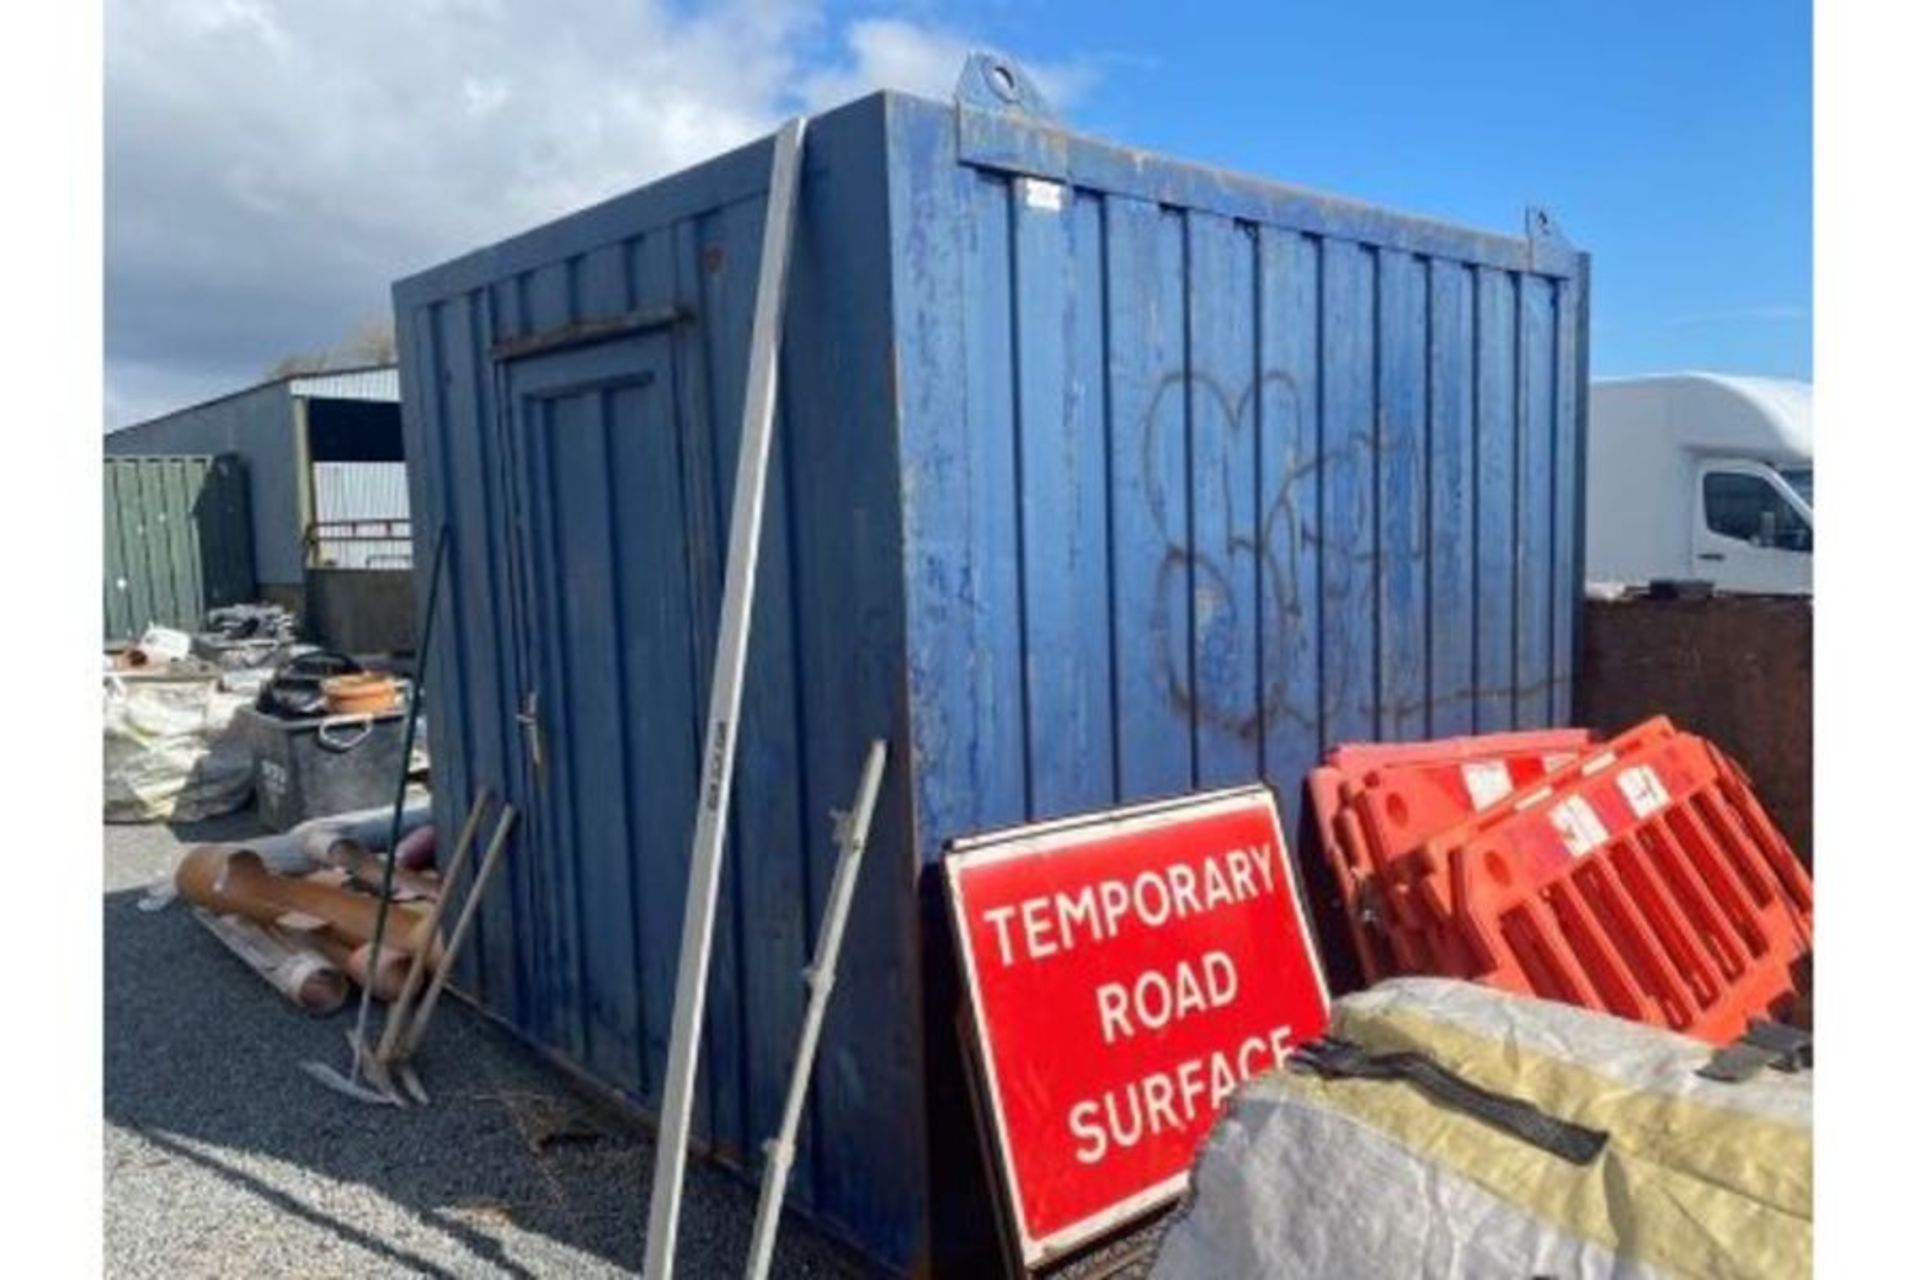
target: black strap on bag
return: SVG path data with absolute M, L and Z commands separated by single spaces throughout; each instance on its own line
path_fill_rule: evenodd
M 1350 1078 L 1409 1082 L 1437 1104 L 1461 1112 L 1562 1159 L 1582 1166 L 1594 1163 L 1606 1146 L 1610 1135 L 1545 1113 L 1524 1099 L 1491 1091 L 1472 1083 L 1423 1052 L 1407 1051 L 1373 1054 L 1354 1042 L 1329 1036 L 1295 1049 L 1288 1066 L 1333 1079 Z
M 1739 1083 L 1750 1079 L 1766 1067 L 1792 1074 L 1812 1067 L 1812 1034 L 1790 1025 L 1763 1019 L 1753 1019 L 1740 1039 L 1717 1050 L 1707 1064 L 1698 1069 L 1697 1074 L 1705 1078 L 1725 1083 Z
M 355 674 L 364 670 L 359 663 L 347 655 L 321 650 L 300 654 L 284 664 L 262 688 L 255 707 L 265 714 L 288 719 L 306 719 L 326 714 L 326 701 L 323 686 L 325 680 L 340 675 Z

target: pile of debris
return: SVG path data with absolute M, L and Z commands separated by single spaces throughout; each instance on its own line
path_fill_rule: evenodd
M 377 958 L 371 948 L 386 860 L 335 828 L 321 825 L 304 837 L 313 865 L 311 870 L 276 870 L 257 850 L 240 845 L 203 845 L 190 850 L 175 870 L 175 890 L 196 908 L 196 915 L 230 946 L 243 940 L 242 956 L 278 990 L 311 1014 L 332 1014 L 346 999 L 348 982 L 371 986 L 377 999 L 393 1000 L 415 955 L 424 955 L 430 968 L 444 956 L 444 944 L 422 930 L 440 894 L 441 880 L 436 872 L 393 868 L 388 933 Z
M 282 605 L 267 603 L 249 603 L 215 607 L 207 612 L 205 638 L 228 641 L 259 640 L 291 642 L 297 638 L 295 620 L 292 613 Z
M 364 1046 L 355 1033 L 356 1080 L 363 1065 L 379 1101 L 400 1101 L 390 1082 L 396 1076 L 420 1102 L 427 1096 L 406 1062 L 420 1041 L 516 819 L 511 805 L 502 806 L 450 937 L 439 930 L 450 899 L 445 887 L 458 881 L 488 808 L 484 791 L 470 813 L 443 873 L 435 867 L 434 835 L 424 803 L 387 814 L 367 813 L 307 824 L 283 837 L 247 844 L 203 845 L 190 850 L 175 870 L 172 889 L 193 905 L 194 914 L 225 946 L 295 1005 L 316 1017 L 334 1013 L 346 1002 L 351 983 L 368 996 L 391 1006 L 378 1047 Z M 397 840 L 384 856 L 368 846 L 367 831 L 376 819 L 390 818 Z
M 191 638 L 183 632 L 151 626 L 136 645 L 106 655 L 103 676 L 103 811 L 107 822 L 196 821 L 237 810 L 247 803 L 253 792 L 253 758 L 233 729 L 234 714 L 252 698 L 248 691 L 231 687 L 222 672 L 190 654 Z
M 106 773 L 105 815 L 107 822 L 194 821 L 238 810 L 256 799 L 266 824 L 283 830 L 316 815 L 357 809 L 391 793 L 391 778 L 400 770 L 405 713 L 412 702 L 412 682 L 296 638 L 294 617 L 277 604 L 246 604 L 212 609 L 198 634 L 150 625 L 135 644 L 106 652 L 103 676 Z M 424 734 L 416 728 L 405 766 L 411 776 L 427 768 Z

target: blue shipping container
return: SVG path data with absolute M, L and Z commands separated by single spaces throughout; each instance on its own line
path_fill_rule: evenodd
M 949 838 L 987 828 L 1264 777 L 1295 820 L 1302 775 L 1327 744 L 1565 723 L 1579 588 L 1587 264 L 1537 212 L 1517 237 L 1471 231 L 1139 153 L 1063 132 L 1017 76 L 1003 82 L 972 65 L 956 105 L 877 94 L 818 117 L 808 131 L 785 333 L 780 402 L 696 1123 L 713 1156 L 742 1168 L 776 1123 L 832 858 L 829 811 L 849 801 L 869 738 L 894 746 L 816 1072 L 791 1201 L 890 1270 L 962 1270 L 991 1245 L 953 1024 L 956 998 L 933 865 Z M 418 564 L 441 523 L 451 529 L 449 586 L 432 690 L 437 820 L 450 831 L 483 784 L 527 815 L 459 975 L 465 989 L 528 1036 L 651 1110 L 661 1091 L 770 154 L 765 140 L 407 280 L 395 287 Z

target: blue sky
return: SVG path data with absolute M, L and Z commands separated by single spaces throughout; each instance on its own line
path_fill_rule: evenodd
M 1076 129 L 1290 183 L 1495 229 L 1517 229 L 1526 204 L 1545 204 L 1594 259 L 1593 372 L 1599 375 L 1683 368 L 1811 377 L 1811 15 L 1808 3 L 1776 0 L 1599 0 L 1586 4 L 1420 0 L 1344 3 L 1138 4 L 1069 0 L 1054 3 L 906 4 L 904 15 L 980 36 L 1018 57 L 1085 67 L 1092 72 L 1067 114 Z M 904 6 L 845 3 L 840 16 L 902 15 Z
M 1537 0 L 1280 0 L 1238 5 L 1107 0 L 573 0 L 467 5 L 450 25 L 441 6 L 374 0 L 110 0 L 106 62 L 106 424 L 113 427 L 254 383 L 284 356 L 330 350 L 384 322 L 391 280 L 708 158 L 771 129 L 783 115 L 826 108 L 883 86 L 945 98 L 970 47 L 999 47 L 1059 89 L 1067 120 L 1084 133 L 1444 219 L 1517 232 L 1525 206 L 1543 203 L 1595 258 L 1593 371 L 1601 375 L 1688 367 L 1806 377 L 1810 369 L 1810 13 L 1805 0 L 1592 0 L 1584 5 Z

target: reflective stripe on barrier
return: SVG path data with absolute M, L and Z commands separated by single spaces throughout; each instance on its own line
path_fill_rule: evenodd
M 1736 1038 L 1751 1016 L 1762 1016 L 1795 996 L 1795 967 L 1811 947 L 1812 883 L 1736 768 L 1710 744 L 1657 718 L 1434 838 L 1394 869 L 1432 887 L 1444 883 L 1451 922 L 1472 956 L 1470 977 L 1494 986 L 1596 1008 L 1718 1042 Z
M 1592 733 L 1583 729 L 1556 729 L 1462 737 L 1428 742 L 1344 744 L 1328 752 L 1326 765 L 1309 773 L 1308 789 L 1325 857 L 1338 887 L 1364 974 L 1370 982 L 1398 973 L 1464 974 L 1471 961 L 1448 922 L 1443 885 L 1438 893 L 1432 879 L 1396 875 L 1395 861 L 1415 852 L 1422 841 L 1566 764 L 1591 745 Z

